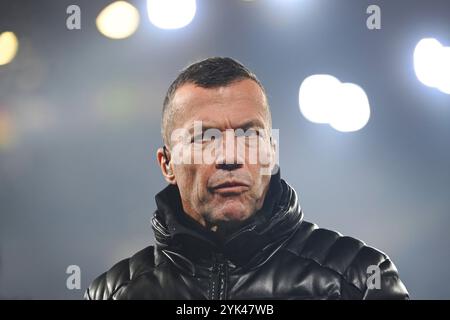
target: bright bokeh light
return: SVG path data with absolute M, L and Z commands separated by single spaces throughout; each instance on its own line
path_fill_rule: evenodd
M 440 49 L 439 55 L 440 71 L 437 76 L 437 88 L 442 92 L 447 93 L 445 94 L 450 94 L 450 47 L 444 47 Z
M 176 29 L 184 27 L 192 21 L 196 12 L 196 0 L 147 0 L 147 9 L 149 20 L 157 27 L 163 29 Z
M 329 122 L 330 126 L 339 131 L 344 132 L 351 132 L 361 130 L 367 123 L 370 116 L 370 105 L 366 94 L 363 89 L 355 84 L 349 83 L 343 83 L 338 87 L 336 99 L 336 103 L 330 109 L 330 117 Z
M 450 47 L 444 47 L 438 40 L 431 38 L 426 38 L 417 43 L 414 53 L 414 65 L 416 76 L 421 82 L 427 86 L 436 88 L 445 93 L 450 94 Z
M 330 75 L 314 75 L 309 77 L 304 80 L 300 88 L 299 93 L 300 109 L 303 115 L 310 121 L 316 123 L 329 123 L 329 119 L 330 109 L 335 99 L 335 91 L 338 87 L 340 83 L 338 79 Z M 324 94 L 325 91 L 328 94 Z
M 336 130 L 343 132 L 350 132 L 362 129 L 367 123 L 370 117 L 370 105 L 366 94 L 363 89 L 355 84 L 349 83 L 342 83 L 336 78 L 330 75 L 320 74 L 322 75 L 313 75 L 305 79 L 302 83 L 299 90 L 299 102 L 300 110 L 304 117 L 310 121 L 316 123 L 326 123 Z
M 17 38 L 13 32 L 8 31 L 0 34 L 0 65 L 4 65 L 10 63 L 15 57 L 17 53 L 19 44 Z
M 112 39 L 123 39 L 132 35 L 136 30 L 139 24 L 139 13 L 137 9 L 129 3 L 124 1 L 116 1 L 104 8 L 97 17 L 96 24 L 99 31 L 105 36 Z

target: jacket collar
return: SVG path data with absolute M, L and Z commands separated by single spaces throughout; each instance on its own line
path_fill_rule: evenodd
M 284 180 L 280 179 L 280 173 L 278 169 L 278 173 L 271 177 L 269 189 L 262 208 L 251 217 L 243 227 L 220 241 L 214 232 L 209 230 L 191 218 L 183 211 L 178 186 L 170 185 L 157 194 L 155 198 L 157 206 L 152 222 L 157 247 L 164 251 L 164 254 L 187 260 L 189 265 L 201 260 L 212 260 L 218 255 L 223 256 L 237 267 L 255 267 L 265 262 L 293 235 L 300 225 L 303 219 L 303 214 L 298 201 L 296 193 Z

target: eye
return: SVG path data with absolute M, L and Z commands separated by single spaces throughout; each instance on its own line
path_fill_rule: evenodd
M 208 131 L 207 129 L 207 131 L 192 137 L 191 140 L 191 144 L 203 144 L 211 142 L 213 142 L 217 139 L 219 139 L 222 137 L 221 136 L 220 132 L 212 131 Z
M 234 131 L 235 137 L 239 137 L 238 138 L 246 136 L 245 135 L 245 131 L 243 129 L 239 128 Z
M 217 129 L 207 129 L 203 134 L 203 142 L 206 143 L 213 142 L 217 139 L 219 139 L 219 141 L 222 137 L 222 132 Z
M 191 141 L 191 145 L 192 143 L 196 144 L 200 144 L 203 143 L 204 137 L 202 132 L 201 134 L 195 135 L 197 136 L 192 136 Z
M 245 131 L 245 136 L 248 137 L 257 137 L 261 134 L 259 134 L 259 130 L 253 129 L 249 129 Z

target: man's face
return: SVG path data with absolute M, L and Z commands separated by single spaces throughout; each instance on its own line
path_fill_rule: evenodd
M 183 152 L 196 150 L 205 152 L 212 157 L 213 161 L 201 161 L 201 163 L 177 163 L 172 161 L 173 176 L 170 182 L 178 186 L 185 212 L 204 225 L 208 224 L 217 225 L 229 222 L 239 222 L 248 218 L 262 206 L 268 187 L 271 175 L 263 174 L 262 166 L 267 167 L 261 163 L 259 155 L 256 161 L 250 155 L 256 145 L 247 140 L 253 139 L 257 142 L 258 154 L 265 153 L 271 157 L 274 151 L 269 138 L 270 131 L 265 96 L 258 84 L 248 78 L 226 86 L 215 88 L 204 88 L 191 84 L 186 84 L 177 89 L 172 101 L 175 112 L 173 120 L 173 129 L 189 130 L 188 139 L 177 145 Z M 222 137 L 213 141 L 205 141 L 200 137 L 195 136 L 196 142 L 189 140 L 194 137 L 194 125 L 201 121 L 204 133 L 209 127 L 221 133 Z M 247 135 L 235 137 L 235 129 L 242 129 Z M 265 135 L 257 136 L 253 133 L 259 129 Z M 171 151 L 175 150 L 176 141 L 171 143 Z M 174 161 L 178 155 L 172 152 L 171 156 Z M 209 152 L 204 151 L 209 148 Z

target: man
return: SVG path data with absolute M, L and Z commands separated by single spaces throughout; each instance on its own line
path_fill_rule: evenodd
M 169 185 L 156 196 L 157 209 L 152 220 L 156 243 L 120 262 L 94 280 L 85 293 L 86 299 L 408 299 L 408 293 L 401 281 L 394 265 L 387 255 L 357 240 L 329 230 L 322 229 L 304 219 L 295 191 L 281 178 L 276 162 L 276 144 L 272 137 L 271 116 L 265 90 L 254 74 L 235 60 L 228 58 L 210 58 L 191 65 L 182 72 L 169 88 L 164 103 L 162 121 L 162 135 L 165 145 L 157 151 L 157 159 L 164 177 Z

